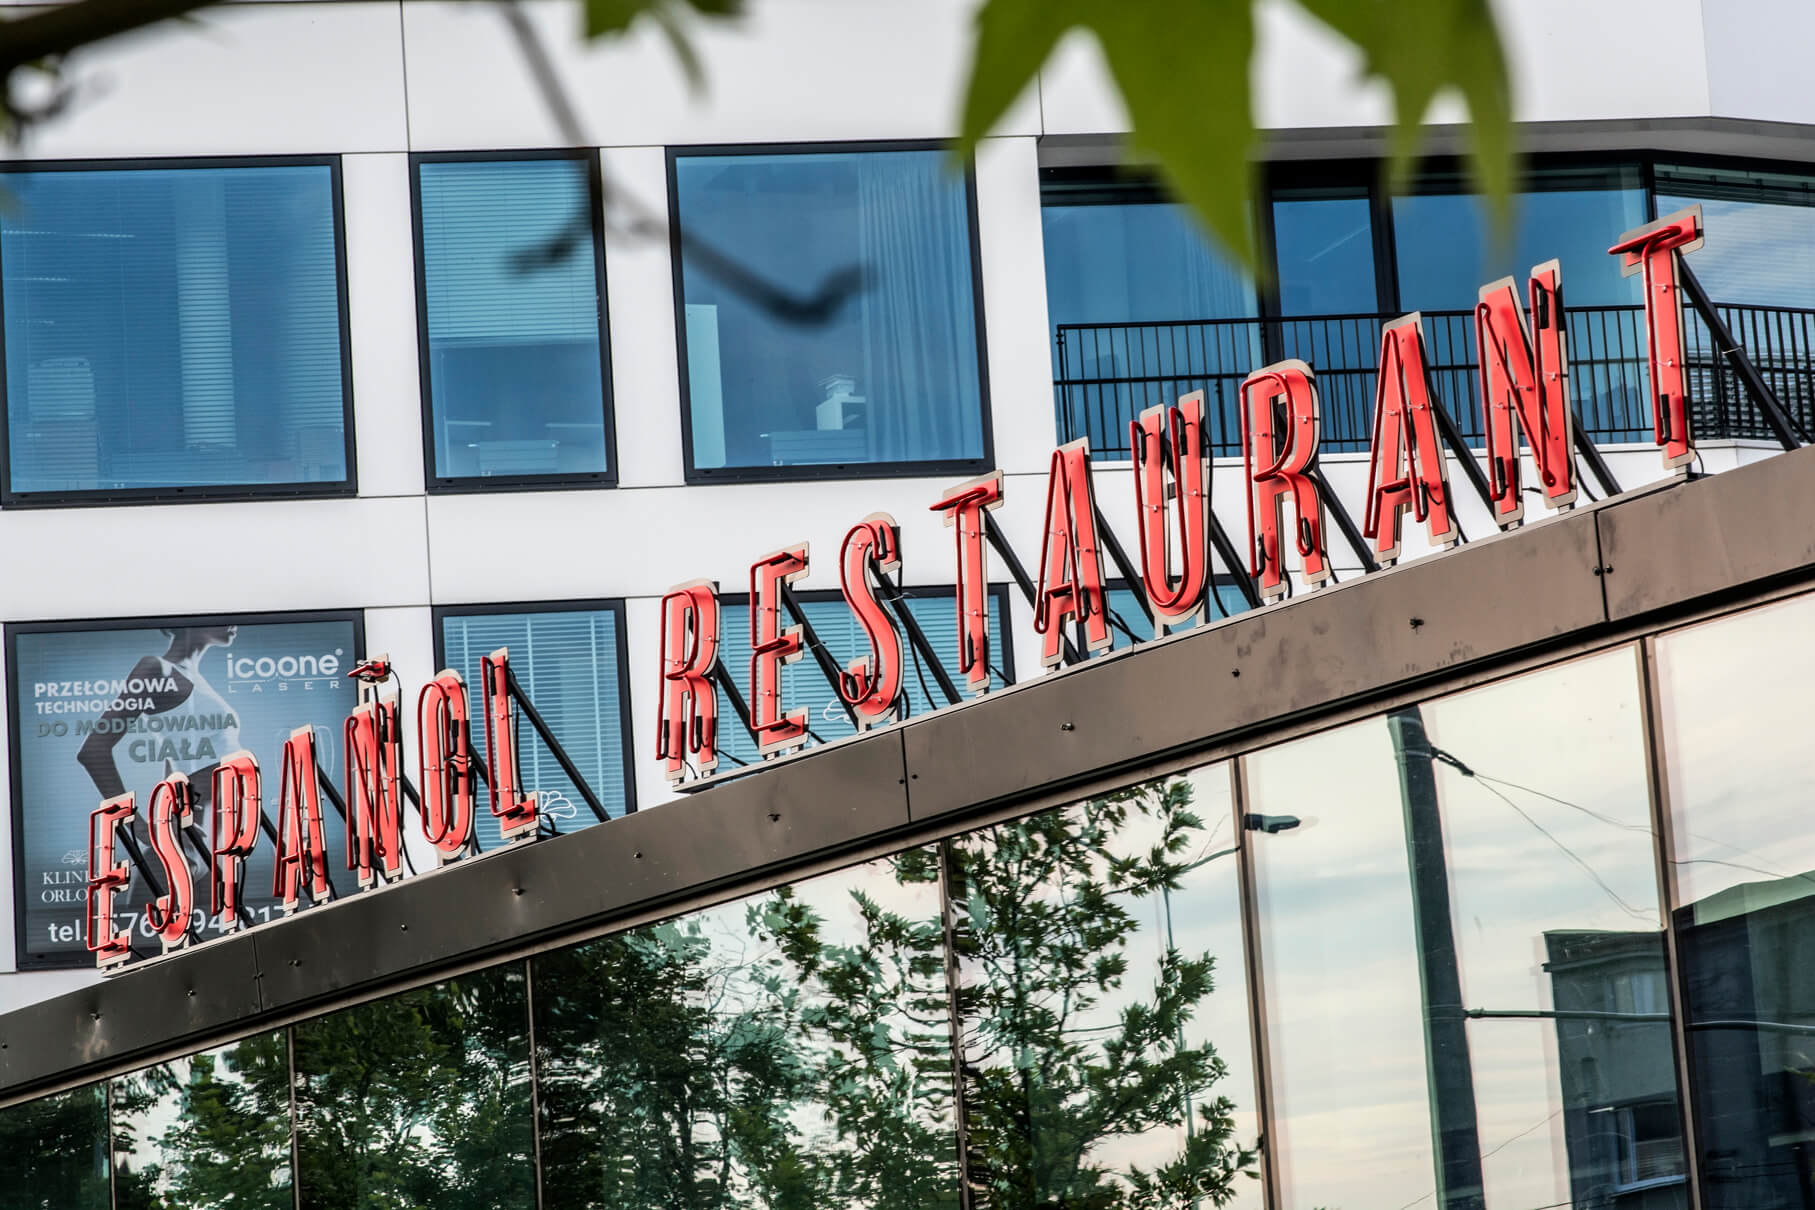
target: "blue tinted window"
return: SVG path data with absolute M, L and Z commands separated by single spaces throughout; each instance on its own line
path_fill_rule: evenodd
M 852 734 L 853 728 L 835 690 L 828 684 L 811 652 L 804 652 L 800 659 L 781 668 L 781 694 L 785 710 L 808 709 L 808 726 L 824 742 Z M 810 599 L 801 601 L 808 620 L 839 669 L 870 650 L 867 638 L 843 599 Z M 951 590 L 933 590 L 908 598 L 908 607 L 963 696 L 965 688 L 958 676 L 957 614 Z M 732 597 L 721 601 L 721 664 L 747 703 L 749 699 L 751 666 L 749 605 L 747 597 Z M 918 715 L 948 704 L 931 669 L 915 658 L 914 648 L 903 630 L 903 684 L 911 714 Z M 733 758 L 720 769 L 761 760 L 756 747 L 721 690 L 719 705 L 719 751 Z M 997 689 L 1011 682 L 1002 674 L 1011 672 L 1002 627 L 1007 605 L 1004 593 L 992 592 L 989 606 L 991 683 Z M 784 608 L 783 625 L 793 624 Z
M 93 492 L 345 482 L 348 476 L 334 172 L 328 164 L 294 166 L 11 172 L 0 183 L 8 197 L 0 216 L 11 489 L 16 492 Z
M 1511 231 L 1500 237 L 1485 203 L 1452 178 L 1425 181 L 1418 193 L 1392 199 L 1401 304 L 1404 310 L 1473 310 L 1481 285 L 1511 275 L 1522 286 L 1531 267 L 1556 258 L 1562 263 L 1566 305 L 1576 308 L 1639 304 L 1638 279 L 1622 277 L 1619 260 L 1606 252 L 1622 233 L 1645 222 L 1645 204 L 1636 169 L 1597 167 L 1540 170 L 1529 175 L 1529 189 L 1514 196 Z
M 1153 637 L 1153 628 L 1134 589 L 1123 587 L 1112 587 L 1107 590 L 1107 602 L 1111 615 L 1111 633 L 1114 640 L 1113 651 L 1133 645 L 1129 632 L 1143 640 Z M 1218 579 L 1213 582 L 1214 601 L 1209 603 L 1207 617 L 1211 622 L 1248 610 L 1247 600 L 1233 581 Z M 1180 629 L 1193 629 L 1195 623 Z
M 422 261 L 433 440 L 435 478 L 595 474 L 608 471 L 600 320 L 602 294 L 589 179 L 590 157 L 512 161 L 426 162 L 418 164 Z
M 1657 213 L 1663 216 L 1698 202 L 1703 207 L 1705 244 L 1687 260 L 1715 303 L 1804 308 L 1815 307 L 1815 178 L 1779 173 L 1662 166 L 1656 167 Z M 1777 353 L 1786 333 L 1742 321 L 1735 326 L 1752 330 L 1735 333 L 1757 358 L 1762 348 Z M 1799 323 L 1802 349 L 1796 351 L 1806 358 L 1807 326 Z
M 837 464 L 948 462 L 981 459 L 984 452 L 977 323 L 966 182 L 940 150 L 808 154 L 680 156 L 674 162 L 675 209 L 681 236 L 679 271 L 693 470 Z M 837 297 L 830 310 L 794 312 L 757 299 L 745 272 L 799 300 Z M 741 267 L 735 276 L 722 271 L 723 257 Z
M 445 665 L 459 671 L 471 692 L 475 751 L 486 752 L 486 730 L 480 695 L 481 658 L 500 648 L 509 648 L 511 667 L 532 703 L 613 818 L 623 813 L 628 803 L 619 637 L 623 618 L 616 608 L 444 616 L 441 621 Z M 596 822 L 582 797 L 526 717 L 518 713 L 519 760 L 524 788 L 538 792 L 543 816 L 563 833 Z M 489 792 L 480 785 L 477 834 L 483 850 L 500 844 L 498 824 L 490 809 Z
M 1275 190 L 1272 213 L 1282 315 L 1373 314 L 1378 308 L 1370 201 L 1362 188 Z
M 1082 195 L 1088 200 L 1074 201 L 1065 192 L 1050 192 L 1041 210 L 1049 318 L 1053 325 L 1253 318 L 1257 312 L 1253 286 L 1247 275 L 1215 248 L 1182 205 L 1150 199 L 1119 201 L 1114 193 Z

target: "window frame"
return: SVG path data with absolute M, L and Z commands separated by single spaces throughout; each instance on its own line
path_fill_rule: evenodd
M 624 809 L 620 819 L 638 812 L 635 731 L 631 707 L 630 668 L 628 652 L 626 598 L 614 597 L 493 603 L 489 602 L 431 606 L 430 614 L 435 667 L 438 671 L 449 668 L 443 620 L 450 618 L 574 612 L 604 612 L 614 615 L 615 657 L 617 663 L 619 729 L 624 763 Z
M 352 628 L 354 652 L 363 658 L 367 641 L 364 609 L 335 609 L 115 617 L 100 619 L 73 619 L 8 621 L 4 622 L 6 729 L 9 751 L 7 776 L 13 893 L 5 906 L 12 910 L 15 968 L 19 972 L 66 969 L 93 970 L 93 959 L 83 950 L 75 959 L 32 952 L 27 946 L 26 914 L 22 909 L 22 896 L 26 886 L 24 827 L 23 767 L 20 758 L 22 716 L 17 645 L 21 634 L 82 633 L 145 629 L 325 622 L 348 622 Z
M 0 291 L 0 508 L 29 508 L 243 501 L 346 498 L 358 496 L 358 472 L 342 156 L 316 155 L 97 158 L 0 162 L 0 187 L 12 175 L 49 172 L 81 172 L 251 168 L 320 167 L 328 168 L 336 279 L 343 431 L 346 477 L 339 481 L 83 489 L 72 491 L 15 492 L 11 464 L 11 418 L 4 364 L 4 295 Z
M 617 487 L 619 479 L 606 270 L 601 155 L 597 147 L 503 150 L 413 152 L 408 156 L 424 483 L 426 495 L 441 495 Z M 435 429 L 422 202 L 421 165 L 437 163 L 485 163 L 559 160 L 583 164 L 588 174 L 588 206 L 591 222 L 595 284 L 598 303 L 597 327 L 601 367 L 601 406 L 606 464 L 603 472 L 560 472 L 542 475 L 439 476 L 435 458 Z
M 685 319 L 684 265 L 677 168 L 679 158 L 731 158 L 747 156 L 816 155 L 948 151 L 952 144 L 942 139 L 670 145 L 664 148 L 668 223 L 683 459 L 684 484 L 834 481 L 975 475 L 995 466 L 985 298 L 980 249 L 975 160 L 967 155 L 963 166 L 973 314 L 976 345 L 981 453 L 978 458 L 937 460 L 697 468 L 695 461 Z

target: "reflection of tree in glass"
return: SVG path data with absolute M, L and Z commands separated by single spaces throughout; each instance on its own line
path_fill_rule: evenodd
M 117 1165 L 114 1180 L 116 1210 L 283 1210 L 294 1205 L 290 1179 L 289 1062 L 286 1036 L 281 1032 L 253 1036 L 229 1047 L 120 1077 L 113 1082 L 113 1145 Z
M 930 851 L 917 851 L 824 879 L 536 958 L 535 979 L 545 1205 L 550 1210 L 712 1210 L 725 1207 L 807 1210 L 832 1205 L 884 1210 L 912 1210 L 956 1204 L 957 1186 L 936 862 Z
M 484 971 L 302 1023 L 294 1028 L 300 1206 L 306 1210 L 525 1210 L 535 1204 L 526 997 L 523 967 L 513 965 Z
M 952 842 L 958 954 L 966 976 L 959 995 L 966 1047 L 963 1095 L 975 1206 L 999 1210 L 1059 1207 L 1095 1210 L 1162 1210 L 1228 1202 L 1241 1178 L 1254 1176 L 1255 1152 L 1237 1144 L 1232 1101 L 1210 1092 L 1227 1070 L 1212 1043 L 1186 1044 L 1194 1011 L 1213 990 L 1212 955 L 1186 956 L 1163 944 L 1151 987 L 1129 986 L 1129 951 L 1142 927 L 1131 901 L 1178 891 L 1209 837 L 1193 811 L 1190 782 L 1152 782 Z M 1104 1161 L 1105 1145 L 1152 1131 L 1182 1135 L 1172 1157 L 1150 1167 Z
M 105 1151 L 106 1109 L 104 1088 L 98 1084 L 26 1102 L 0 1111 L 0 1194 L 10 1210 L 106 1210 L 109 1203 L 109 1179 Z

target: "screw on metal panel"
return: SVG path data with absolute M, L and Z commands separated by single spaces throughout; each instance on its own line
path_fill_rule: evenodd
M 770 812 L 768 815 L 768 819 L 772 822 L 779 822 L 781 818 L 780 814 L 776 812 Z
M 1075 730 L 1075 724 L 1068 721 L 1061 724 L 1061 730 L 1068 732 Z
M 516 896 L 522 896 L 524 893 L 524 888 L 518 887 L 513 889 L 513 894 Z
M 289 966 L 293 967 L 298 967 L 300 964 L 300 960 L 295 958 L 289 959 Z
M 408 927 L 409 927 L 407 923 L 400 923 L 400 931 L 408 931 Z
M 633 855 L 635 859 L 640 860 L 643 858 L 644 854 L 640 851 L 636 851 Z
M 1231 676 L 1238 679 L 1241 674 L 1240 669 L 1231 669 Z
M 195 988 L 189 988 L 186 993 L 187 996 L 193 998 L 196 994 Z
M 1409 621 L 1411 629 L 1415 631 L 1421 628 L 1424 624 L 1424 620 L 1420 617 L 1411 617 Z

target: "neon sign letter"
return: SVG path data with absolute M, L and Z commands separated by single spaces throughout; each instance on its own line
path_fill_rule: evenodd
M 1066 616 L 1075 616 L 1083 626 L 1088 651 L 1107 650 L 1113 642 L 1108 623 L 1089 462 L 1088 439 L 1079 439 L 1055 449 L 1050 464 L 1045 530 L 1034 617 L 1035 630 L 1043 636 L 1042 666 L 1056 668 L 1063 660 L 1063 624 Z
M 766 756 L 799 746 L 805 739 L 808 726 L 806 709 L 784 712 L 781 701 L 780 668 L 799 659 L 803 651 L 800 626 L 780 626 L 781 587 L 807 575 L 809 550 L 806 543 L 766 555 L 752 566 L 750 583 L 751 675 L 751 724 L 760 752 Z
M 1695 205 L 1625 233 L 1608 252 L 1621 256 L 1624 275 L 1642 274 L 1655 439 L 1662 450 L 1664 465 L 1669 469 L 1688 464 L 1696 457 L 1687 394 L 1682 296 L 1678 271 L 1678 256 L 1703 246 L 1703 225 L 1700 205 Z
M 325 847 L 325 838 L 317 778 L 316 747 L 313 728 L 307 726 L 295 729 L 284 745 L 279 814 L 278 848 L 273 877 L 273 894 L 281 900 L 285 915 L 297 911 L 305 887 L 314 903 L 324 902 L 330 894 Z
M 720 632 L 719 604 L 711 582 L 700 580 L 672 588 L 662 599 L 662 688 L 658 728 L 658 758 L 666 762 L 665 774 L 669 782 L 678 784 L 685 775 L 688 756 L 702 777 L 717 767 L 716 730 L 717 697 L 710 678 L 718 663 Z
M 136 812 L 134 794 L 129 793 L 106 800 L 90 816 L 88 893 L 86 907 L 86 947 L 96 955 L 97 967 L 105 969 L 131 957 L 131 939 L 129 930 L 114 930 L 113 899 L 115 892 L 125 887 L 129 879 L 128 866 L 114 862 L 114 840 L 119 824 L 131 821 Z
M 487 758 L 493 814 L 500 820 L 500 836 L 508 842 L 535 835 L 538 824 L 536 795 L 522 791 L 517 749 L 514 703 L 509 688 L 508 649 L 502 648 L 481 659 L 481 673 L 487 722 Z
M 1303 581 L 1309 586 L 1320 585 L 1331 577 L 1323 537 L 1322 506 L 1316 485 L 1310 477 L 1318 449 L 1320 414 L 1313 372 L 1303 360 L 1291 359 L 1252 372 L 1243 382 L 1239 393 L 1250 532 L 1250 562 L 1263 602 L 1277 599 L 1285 594 L 1282 535 L 1284 499 L 1290 495 L 1296 518 L 1296 542 Z
M 999 470 L 950 487 L 930 510 L 944 514 L 943 523 L 955 529 L 956 547 L 955 593 L 959 642 L 959 670 L 972 694 L 981 695 L 990 689 L 988 594 L 984 546 L 985 530 L 983 510 L 1000 508 L 1003 498 L 1003 482 Z
M 1422 343 L 1420 314 L 1415 312 L 1384 326 L 1378 369 L 1373 439 L 1370 449 L 1370 472 L 1364 533 L 1375 540 L 1375 552 L 1383 565 L 1390 565 L 1400 554 L 1403 509 L 1410 505 L 1416 519 L 1426 525 L 1432 547 L 1443 548 L 1456 542 L 1457 530 L 1451 513 L 1446 464 L 1438 437 Z
M 193 877 L 181 848 L 180 829 L 187 828 L 193 821 L 193 790 L 185 773 L 172 772 L 154 786 L 148 804 L 151 846 L 161 864 L 165 890 L 146 907 L 147 920 L 166 952 L 183 944 L 190 932 L 190 918 L 194 905 Z
M 1483 424 L 1495 521 L 1503 528 L 1511 528 L 1523 519 L 1520 430 L 1529 442 L 1547 502 L 1558 511 L 1573 504 L 1577 494 L 1573 457 L 1573 422 L 1565 347 L 1560 262 L 1554 260 L 1533 268 L 1529 283 L 1532 322 L 1530 335 L 1511 277 L 1481 287 L 1475 320 Z
M 260 773 L 255 756 L 243 749 L 224 758 L 214 771 L 212 781 L 213 825 L 210 911 L 224 933 L 240 928 L 241 900 L 244 864 L 254 848 L 259 832 L 262 811 Z
M 475 819 L 475 801 L 470 734 L 469 697 L 460 673 L 448 668 L 424 686 L 418 701 L 419 753 L 424 836 L 436 850 L 438 867 L 457 859 L 470 847 Z
M 902 668 L 901 639 L 878 598 L 871 580 L 872 563 L 880 574 L 891 574 L 901 566 L 898 525 L 887 513 L 873 514 L 850 530 L 843 541 L 840 560 L 841 584 L 845 600 L 865 632 L 872 653 L 851 660 L 839 680 L 838 691 L 855 715 L 860 731 L 892 721 L 901 686 Z
M 1204 391 L 1184 395 L 1174 407 L 1147 409 L 1130 426 L 1136 504 L 1139 521 L 1143 588 L 1154 616 L 1156 636 L 1198 618 L 1207 600 L 1210 458 L 1204 438 L 1203 417 Z M 1177 499 L 1177 550 L 1182 574 L 1175 584 L 1172 575 L 1167 499 L 1169 485 Z
M 356 707 L 345 723 L 348 826 L 348 868 L 357 871 L 358 886 L 368 889 L 380 880 L 391 882 L 402 876 L 400 776 L 401 744 L 397 697 L 393 695 L 385 697 L 374 696 Z

